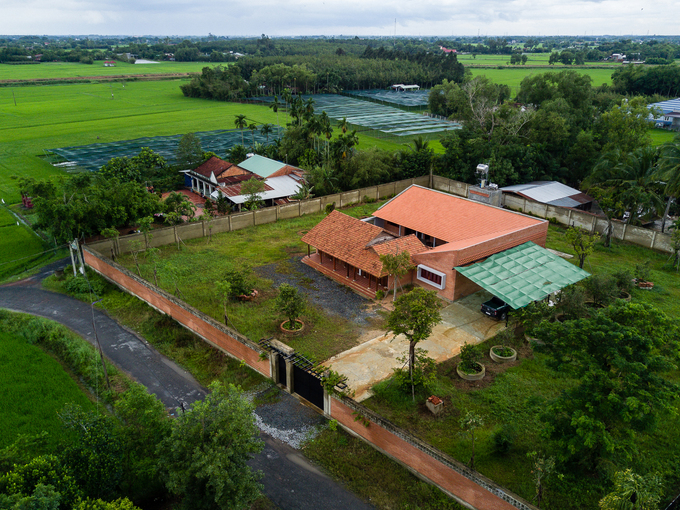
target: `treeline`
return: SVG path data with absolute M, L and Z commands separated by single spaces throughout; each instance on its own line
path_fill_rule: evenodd
M 415 54 L 407 60 L 376 58 L 360 58 L 347 55 L 332 55 L 320 57 L 250 58 L 240 59 L 237 63 L 226 68 L 220 66 L 204 68 L 201 74 L 193 77 L 190 83 L 180 86 L 186 97 L 198 97 L 225 100 L 261 95 L 280 94 L 286 88 L 299 93 L 332 92 L 363 89 L 386 88 L 395 83 L 419 84 L 423 86 L 440 82 L 445 79 L 458 82 L 463 79 L 464 69 L 454 55 L 436 55 Z
M 616 69 L 612 75 L 612 81 L 614 89 L 619 92 L 632 95 L 652 95 L 656 94 L 667 97 L 676 97 L 680 96 L 680 67 L 676 65 L 647 67 L 649 66 L 629 65 Z

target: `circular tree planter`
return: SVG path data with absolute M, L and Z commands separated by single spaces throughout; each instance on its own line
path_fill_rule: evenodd
M 619 298 L 627 302 L 630 302 L 632 297 L 631 294 L 626 291 L 620 291 Z
M 492 347 L 489 352 L 490 357 L 494 362 L 499 363 L 515 361 L 517 357 L 517 351 L 514 349 L 506 346 L 498 345 Z M 499 350 L 504 349 L 511 351 L 511 354 L 508 356 L 502 356 L 494 352 L 494 348 Z
M 479 371 L 475 373 L 469 374 L 461 370 L 459 364 L 456 368 L 457 373 L 461 378 L 465 380 L 472 381 L 481 380 L 485 375 L 485 366 L 477 361 L 476 364 L 479 369 Z
M 297 329 L 289 329 L 285 327 L 289 322 L 288 320 L 284 320 L 279 327 L 280 330 L 287 335 L 291 336 L 295 336 L 300 334 L 303 332 L 305 325 L 302 320 L 296 319 L 295 321 L 300 327 Z

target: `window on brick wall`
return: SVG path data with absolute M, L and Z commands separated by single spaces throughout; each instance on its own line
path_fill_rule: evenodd
M 446 275 L 443 273 L 436 270 L 423 265 L 417 265 L 417 279 L 435 287 L 439 289 L 444 289 L 446 285 Z

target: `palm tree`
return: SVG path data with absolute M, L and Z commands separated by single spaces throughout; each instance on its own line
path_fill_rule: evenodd
M 237 128 L 241 130 L 242 138 L 242 145 L 244 145 L 243 130 L 247 125 L 246 118 L 246 116 L 242 114 L 235 116 L 235 120 L 234 123 Z
M 659 151 L 654 147 L 644 147 L 627 154 L 622 154 L 617 150 L 605 154 L 594 168 L 592 173 L 584 182 L 585 187 L 598 186 L 605 188 L 616 188 L 619 193 L 619 197 L 629 212 L 628 223 L 653 210 L 657 212 L 663 208 L 663 202 L 659 194 L 662 188 L 658 175 Z
M 664 231 L 666 222 L 672 199 L 677 199 L 680 195 L 680 134 L 672 142 L 665 143 L 661 148 L 661 157 L 659 163 L 660 177 L 665 184 L 665 192 L 668 197 L 666 206 L 662 222 L 662 232 Z
M 406 144 L 413 152 L 418 152 L 426 150 L 429 148 L 429 141 L 425 140 L 422 135 L 420 135 L 412 140 L 412 145 Z
M 273 101 L 269 106 L 272 110 L 274 112 L 277 114 L 277 125 L 280 128 L 279 120 L 278 111 L 280 104 L 279 99 L 278 101 L 278 96 L 275 95 Z
M 349 125 L 346 117 L 343 117 L 341 121 L 339 122 L 339 126 L 343 134 L 345 134 L 347 131 L 349 127 Z
M 257 127 L 256 123 L 251 123 L 248 127 L 248 128 L 251 132 L 252 139 L 254 148 L 255 144 L 254 134 L 257 129 Z
M 292 94 L 290 89 L 286 88 L 282 93 L 282 96 L 284 100 L 286 109 L 286 113 L 288 113 L 288 106 L 292 101 Z
M 260 133 L 267 138 L 266 139 L 267 145 L 268 143 L 268 137 L 272 132 L 272 125 L 270 124 L 265 123 L 260 126 Z

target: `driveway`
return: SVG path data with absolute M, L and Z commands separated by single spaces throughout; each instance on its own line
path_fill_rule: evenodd
M 43 317 L 59 322 L 78 334 L 90 343 L 94 343 L 93 327 L 94 323 L 105 356 L 122 370 L 143 385 L 169 408 L 175 409 L 183 403 L 190 404 L 204 397 L 206 390 L 188 372 L 161 354 L 134 332 L 120 325 L 105 313 L 71 297 L 44 290 L 40 281 L 71 261 L 64 259 L 44 267 L 37 275 L 21 281 L 0 286 L 0 308 Z M 372 510 L 372 506 L 360 499 L 307 460 L 298 450 L 302 442 L 313 433 L 325 419 L 292 396 L 266 384 L 264 391 L 274 392 L 276 396 L 269 395 L 270 402 L 259 406 L 254 412 L 256 422 L 265 443 L 265 449 L 249 461 L 250 466 L 263 472 L 264 493 L 279 510 L 312 510 L 318 508 L 333 510 L 355 509 L 360 510 Z M 255 398 L 257 390 L 246 396 Z
M 480 291 L 448 305 L 441 311 L 442 321 L 434 328 L 430 337 L 419 343 L 418 347 L 427 350 L 429 355 L 439 363 L 458 355 L 464 343 L 477 344 L 495 335 L 505 327 L 505 323 L 494 320 L 481 313 L 481 303 L 491 298 L 491 294 L 486 291 Z M 372 396 L 371 387 L 377 383 L 390 377 L 394 369 L 401 365 L 396 359 L 408 353 L 408 342 L 403 335 L 394 338 L 392 334 L 383 334 L 330 358 L 325 364 L 348 378 L 347 384 L 355 393 L 355 400 L 362 401 Z

